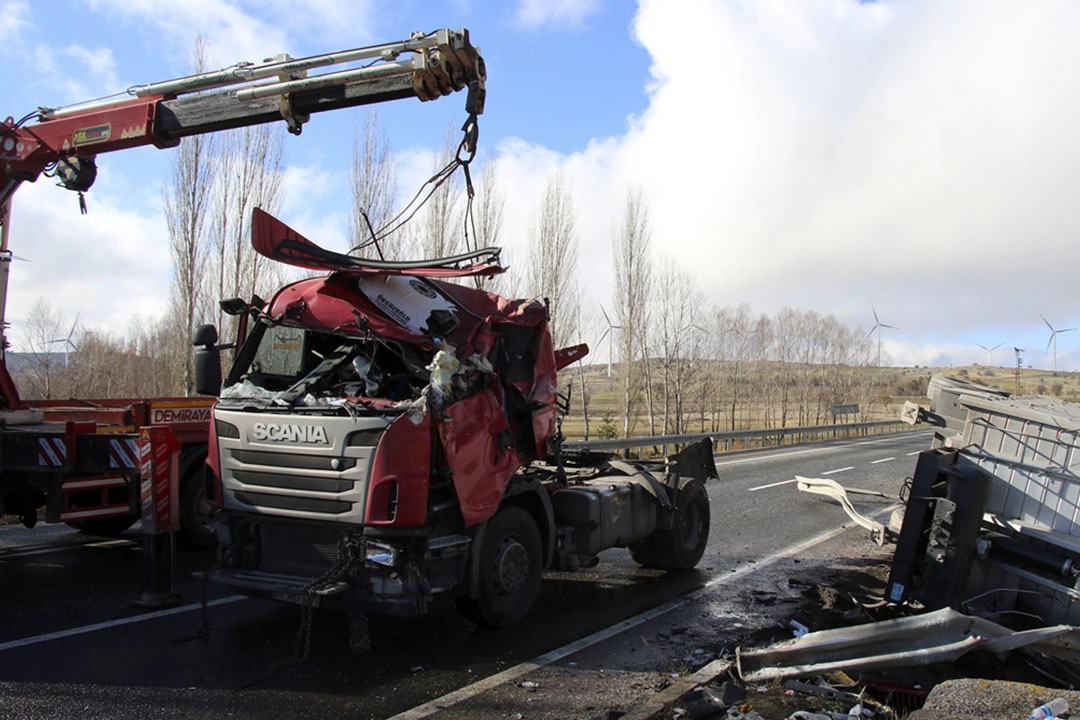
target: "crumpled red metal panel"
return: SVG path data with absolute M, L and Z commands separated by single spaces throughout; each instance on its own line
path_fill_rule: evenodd
M 392 421 L 384 432 L 372 459 L 369 488 L 365 513 L 365 523 L 370 525 L 423 526 L 426 520 L 430 469 L 431 429 L 429 413 L 417 422 L 410 416 L 403 415 Z M 393 518 L 388 517 L 387 507 L 396 482 L 396 511 Z
M 508 438 L 509 425 L 502 411 L 500 399 L 495 391 L 489 388 L 468 397 L 444 409 L 438 429 L 453 476 L 452 480 L 466 526 L 471 526 L 490 518 L 498 507 L 507 483 L 521 465 L 518 455 L 512 447 L 500 447 L 500 438 Z

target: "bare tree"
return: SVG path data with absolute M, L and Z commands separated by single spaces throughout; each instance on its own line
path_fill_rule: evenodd
M 349 233 L 352 248 L 361 248 L 358 254 L 364 257 L 380 257 L 386 259 L 402 259 L 408 251 L 399 238 L 392 238 L 377 246 L 369 245 L 377 233 L 386 228 L 394 215 L 397 198 L 397 171 L 393 159 L 388 135 L 380 123 L 376 110 L 368 109 L 363 113 L 362 124 L 354 132 L 350 181 L 352 197 L 352 210 L 349 217 Z
M 530 217 L 528 229 L 529 245 L 528 249 L 527 290 L 529 295 L 542 298 L 548 303 L 553 343 L 557 349 L 568 345 L 572 338 L 581 337 L 578 325 L 580 304 L 577 276 L 577 250 L 576 211 L 569 183 L 564 174 L 560 172 L 549 177 L 538 211 Z
M 175 339 L 177 347 L 176 358 L 183 358 L 182 370 L 183 392 L 190 393 L 193 388 L 193 370 L 189 351 L 194 327 L 204 310 L 201 275 L 208 251 L 207 222 L 211 209 L 214 174 L 214 156 L 217 150 L 217 141 L 213 135 L 197 135 L 185 140 L 172 156 L 170 170 L 163 192 L 164 205 L 170 240 L 170 250 L 174 267 L 174 311 L 179 319 L 180 333 Z M 207 45 L 204 37 L 197 38 L 194 53 L 195 72 L 202 72 L 206 66 Z
M 497 161 L 492 157 L 488 157 L 483 164 L 476 185 L 476 195 L 473 205 L 476 244 L 478 248 L 500 246 L 505 204 L 505 194 L 499 183 Z M 478 278 L 477 286 L 493 292 L 499 285 L 500 275 L 489 278 Z
M 647 378 L 648 368 L 647 338 L 649 294 L 651 284 L 650 257 L 651 233 L 648 209 L 641 188 L 635 187 L 627 192 L 621 222 L 614 235 L 613 248 L 615 271 L 615 310 L 621 330 L 620 334 L 621 344 L 620 353 L 623 364 L 623 437 L 630 437 L 637 396 L 641 389 L 641 378 Z M 646 381 L 646 392 L 649 385 Z
M 418 225 L 410 226 L 413 232 L 420 235 L 412 242 L 425 258 L 436 258 L 449 256 L 461 252 L 457 204 L 461 181 L 459 173 L 453 173 L 435 187 L 423 208 Z M 440 151 L 432 154 L 432 165 L 436 176 L 455 160 L 457 147 L 452 129 L 448 128 L 444 136 L 443 146 Z
M 277 264 L 268 264 L 250 245 L 250 222 L 253 209 L 257 207 L 273 214 L 280 204 L 284 170 L 283 126 L 279 125 L 260 125 L 222 133 L 219 139 L 213 201 L 213 231 L 218 269 L 218 285 L 215 291 L 216 299 L 231 297 L 247 297 L 264 291 L 281 279 L 279 273 L 263 271 L 277 268 Z M 223 328 L 224 318 L 219 309 L 218 325 Z
M 684 432 L 687 386 L 692 364 L 693 339 L 696 332 L 695 310 L 701 305 L 701 294 L 692 275 L 667 258 L 660 261 L 657 280 L 653 285 L 651 298 L 657 343 L 660 353 L 661 391 L 663 398 L 663 421 L 662 430 L 663 434 Z
M 31 354 L 31 360 L 23 376 L 28 382 L 29 387 L 24 390 L 28 397 L 44 399 L 52 398 L 56 389 L 54 385 L 64 364 L 56 358 L 55 341 L 62 336 L 63 319 L 46 298 L 39 298 L 31 309 L 22 328 L 23 342 Z M 64 345 L 65 352 L 71 349 Z

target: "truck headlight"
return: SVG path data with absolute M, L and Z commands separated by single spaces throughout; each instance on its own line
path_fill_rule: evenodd
M 365 562 L 388 567 L 392 567 L 396 566 L 398 558 L 398 549 L 389 545 L 381 543 L 368 541 L 365 547 Z

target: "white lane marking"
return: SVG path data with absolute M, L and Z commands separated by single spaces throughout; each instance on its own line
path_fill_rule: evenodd
M 759 486 L 753 487 L 748 489 L 748 492 L 752 492 L 756 491 L 785 485 L 797 482 L 797 478 L 793 478 L 793 479 L 777 482 Z
M 138 623 L 159 618 L 201 609 L 201 602 L 180 607 L 157 611 L 141 615 L 98 623 L 11 641 L 0 644 L 0 652 L 26 646 L 93 632 L 125 625 Z M 236 595 L 206 602 L 206 607 L 212 607 L 246 599 L 246 596 Z
M 850 443 L 853 445 L 864 445 L 880 443 L 887 443 L 896 441 L 899 438 L 893 437 L 862 441 Z M 920 431 L 916 433 L 911 433 L 908 437 L 918 438 L 922 436 L 932 434 L 928 431 Z
M 18 558 L 30 556 L 77 550 L 84 548 L 94 548 L 124 546 L 136 546 L 136 541 L 124 539 L 115 539 L 103 541 L 84 543 L 74 543 L 63 545 L 43 547 L 38 545 L 24 551 L 17 548 L 0 548 L 0 559 Z
M 747 574 L 758 571 L 783 559 L 803 553 L 816 545 L 827 541 L 854 527 L 853 522 L 825 532 L 800 543 L 795 544 L 708 582 L 701 588 L 682 597 L 628 619 L 557 649 L 423 704 L 393 716 L 388 720 L 422 720 L 452 706 L 517 679 L 544 666 L 549 665 L 577 652 L 674 610 L 703 596 L 713 589 L 739 581 Z M 875 513 L 872 517 L 886 517 L 898 504 Z
M 872 460 L 870 464 L 878 464 L 887 462 L 892 461 L 896 459 L 895 457 L 887 457 L 889 458 L 885 458 L 873 461 Z
M 920 451 L 916 451 L 908 453 L 907 454 L 908 457 L 918 455 L 925 451 L 921 450 L 918 450 Z
M 853 466 L 848 466 L 846 467 L 840 468 L 828 471 L 822 472 L 821 475 L 826 476 L 839 473 L 855 469 Z

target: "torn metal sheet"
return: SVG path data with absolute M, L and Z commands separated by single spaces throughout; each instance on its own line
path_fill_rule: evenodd
M 815 632 L 765 648 L 736 651 L 736 667 L 744 681 L 753 682 L 785 677 L 815 674 L 842 669 L 898 667 L 953 661 L 975 648 L 1001 653 L 1023 647 L 1052 654 L 1056 638 L 1072 638 L 1076 628 L 1064 626 L 1021 632 L 1016 632 L 988 620 L 963 614 L 948 608 L 929 613 L 864 625 Z M 1066 653 L 1068 641 L 1055 644 Z
M 800 476 L 796 476 L 797 486 L 801 492 L 823 495 L 837 501 L 852 520 L 870 531 L 872 540 L 880 545 L 884 545 L 887 535 L 886 526 L 857 512 L 848 498 L 846 489 L 838 483 L 830 479 L 820 478 L 807 478 Z

